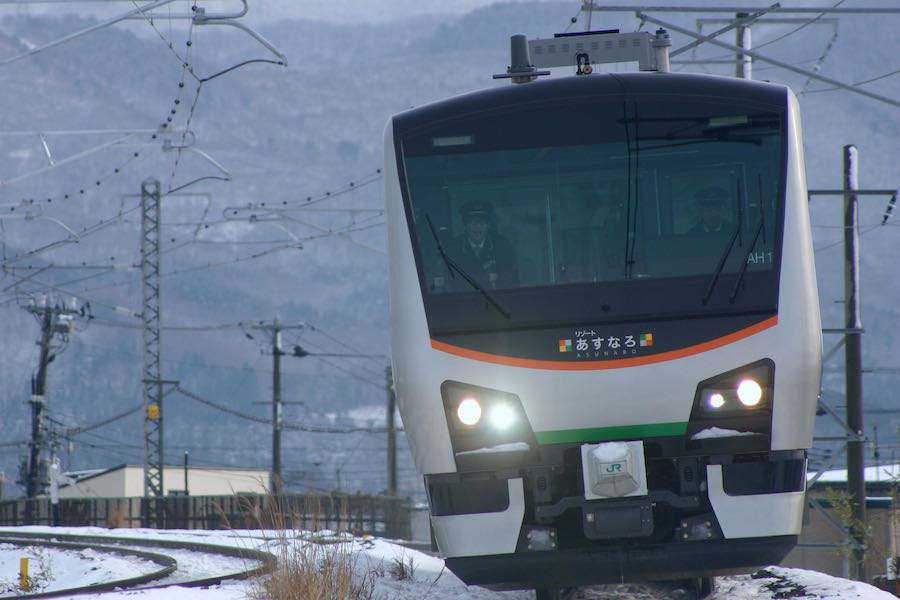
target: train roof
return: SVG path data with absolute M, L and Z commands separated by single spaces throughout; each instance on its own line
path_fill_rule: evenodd
M 395 133 L 402 134 L 432 124 L 437 120 L 450 119 L 508 106 L 533 104 L 545 105 L 554 101 L 565 101 L 579 98 L 611 96 L 638 98 L 643 97 L 660 98 L 670 96 L 703 98 L 706 102 L 713 99 L 763 107 L 773 110 L 784 110 L 787 101 L 788 87 L 778 84 L 720 76 L 699 74 L 637 72 L 596 74 L 588 76 L 571 76 L 534 81 L 526 84 L 509 85 L 481 90 L 449 98 L 408 110 L 393 117 Z

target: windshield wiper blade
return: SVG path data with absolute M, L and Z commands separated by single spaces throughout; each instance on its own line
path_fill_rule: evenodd
M 726 261 L 732 250 L 740 232 L 741 225 L 738 222 L 728 244 L 721 255 L 713 275 L 707 286 L 705 293 L 702 299 L 702 304 L 706 306 L 712 294 L 719 277 L 723 269 Z
M 724 268 L 725 263 L 733 248 L 736 240 L 740 236 L 743 224 L 743 211 L 742 200 L 740 190 L 740 183 L 738 183 L 738 191 L 737 195 L 738 209 L 738 217 L 735 229 L 731 236 L 728 244 L 721 255 L 713 275 L 707 286 L 705 293 L 702 299 L 702 303 L 704 306 L 708 303 L 717 282 Z
M 758 174 L 759 205 L 760 209 L 760 218 L 751 243 L 746 253 L 737 278 L 732 288 L 729 298 L 729 303 L 734 303 L 738 294 L 740 285 L 748 267 L 750 257 L 761 234 L 763 235 L 763 242 L 766 243 L 765 236 L 765 213 L 764 198 L 762 190 L 762 179 L 761 174 Z
M 748 267 L 748 263 L 750 256 L 754 249 L 760 235 L 763 231 L 764 227 L 764 221 L 760 220 L 751 243 L 745 255 L 744 260 L 741 266 L 736 280 L 732 288 L 729 298 L 729 303 L 734 303 L 738 293 L 740 285 Z
M 476 290 L 480 292 L 487 301 L 503 316 L 507 319 L 511 319 L 511 313 L 504 308 L 493 296 L 489 291 L 480 284 L 454 261 L 445 251 L 429 215 L 426 212 L 425 217 L 430 230 L 435 241 L 439 252 L 444 262 L 450 269 L 451 278 L 453 276 L 453 271 L 455 271 L 468 283 Z

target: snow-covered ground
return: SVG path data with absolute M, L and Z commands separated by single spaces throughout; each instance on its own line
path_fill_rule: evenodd
M 444 600 L 533 600 L 532 592 L 494 592 L 465 585 L 445 568 L 441 559 L 381 539 L 344 537 L 343 547 L 352 553 L 355 573 L 360 577 L 373 577 L 375 599 Z M 868 585 L 809 571 L 771 567 L 764 577 L 739 576 L 719 578 L 714 600 L 772 600 L 779 598 L 834 600 L 889 600 L 895 597 Z M 134 529 L 63 528 L 28 527 L 0 529 L 0 533 L 11 531 L 26 531 L 188 541 L 266 550 L 278 554 L 277 547 L 281 540 L 289 539 L 293 544 L 305 544 L 301 535 L 286 537 L 275 532 L 255 531 L 152 530 Z M 86 552 L 41 549 L 39 562 L 56 589 L 82 586 L 101 581 L 139 575 L 152 567 L 132 559 L 113 560 Z M 255 585 L 253 581 L 230 581 L 221 585 L 202 589 L 178 587 L 124 591 L 102 594 L 103 599 L 158 600 L 235 600 L 248 598 Z M 0 590 L 18 580 L 19 558 L 26 554 L 22 548 L 0 545 Z M 411 579 L 398 580 L 391 575 L 391 566 L 399 561 L 415 568 Z M 646 598 L 620 587 L 613 596 L 620 600 Z M 234 559 L 223 557 L 220 569 L 234 571 Z M 82 595 L 77 598 L 99 598 L 101 595 Z M 206 565 L 212 571 L 217 565 Z

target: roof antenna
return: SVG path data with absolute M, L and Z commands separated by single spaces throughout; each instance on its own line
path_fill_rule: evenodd
M 510 39 L 511 66 L 507 67 L 507 73 L 493 75 L 493 79 L 498 79 L 511 78 L 512 83 L 526 83 L 534 80 L 538 76 L 551 74 L 549 70 L 539 71 L 532 65 L 529 50 L 527 38 L 525 34 L 513 34 Z
M 655 37 L 652 41 L 652 46 L 656 54 L 657 72 L 670 73 L 669 49 L 672 45 L 670 37 L 668 33 L 664 28 L 660 27 L 656 32 Z

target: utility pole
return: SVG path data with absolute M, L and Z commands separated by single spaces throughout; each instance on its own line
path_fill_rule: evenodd
M 752 56 L 739 52 L 736 56 L 736 77 L 744 79 L 752 79 Z M 736 26 L 736 46 L 743 50 L 750 50 L 752 46 L 751 28 L 748 22 Z M 739 21 L 750 16 L 748 12 L 737 12 L 735 18 Z
M 281 324 L 277 315 L 271 323 L 262 322 L 253 327 L 271 334 L 271 353 L 273 357 L 273 363 L 272 422 L 273 426 L 272 437 L 272 456 L 271 489 L 274 496 L 284 493 L 281 462 L 281 435 L 283 428 L 283 404 L 281 390 L 281 358 L 285 353 L 282 348 L 281 331 L 295 329 L 303 329 L 306 324 L 300 323 L 289 325 Z
M 272 486 L 273 492 L 276 496 L 283 493 L 283 484 L 281 464 L 281 434 L 283 427 L 283 412 L 281 392 L 281 357 L 282 353 L 281 342 L 281 335 L 277 315 L 274 320 L 272 342 L 273 366 L 273 424 L 272 447 Z
M 30 499 L 45 493 L 46 489 L 44 479 L 41 475 L 41 456 L 44 444 L 44 427 L 43 416 L 45 405 L 45 393 L 48 367 L 50 360 L 50 345 L 53 335 L 52 326 L 54 313 L 50 306 L 45 306 L 33 313 L 40 318 L 41 326 L 41 338 L 38 344 L 40 349 L 38 370 L 36 375 L 32 377 L 31 389 L 32 429 L 29 450 L 28 472 L 26 478 L 26 497 Z
M 395 421 L 396 399 L 393 382 L 392 368 L 389 364 L 385 369 L 387 404 L 386 422 L 387 428 L 387 446 L 388 494 L 393 496 L 397 494 L 397 461 Z
M 164 495 L 163 474 L 163 428 L 161 362 L 160 320 L 161 316 L 160 295 L 160 255 L 161 201 L 160 182 L 152 177 L 141 183 L 141 259 L 142 287 L 143 357 L 144 445 L 145 452 L 144 477 L 144 497 L 147 501 L 143 510 L 147 525 L 163 527 L 164 513 L 158 499 Z
M 859 234 L 858 201 L 860 196 L 890 196 L 881 224 L 887 224 L 898 197 L 898 189 L 859 189 L 858 149 L 851 144 L 843 147 L 843 189 L 808 190 L 809 195 L 842 196 L 844 203 L 844 327 L 837 329 L 823 329 L 823 333 L 838 333 L 842 335 L 845 352 L 845 389 L 846 411 L 844 421 L 820 399 L 819 405 L 844 429 L 846 442 L 847 462 L 847 488 L 852 510 L 852 523 L 844 528 L 845 541 L 852 537 L 852 555 L 844 559 L 846 576 L 865 581 L 866 490 L 864 449 L 865 445 L 862 374 L 862 356 L 861 337 L 863 332 L 861 314 L 859 259 Z M 813 498 L 809 503 L 818 510 L 822 508 Z M 839 349 L 839 344 L 829 354 Z M 826 440 L 835 438 L 813 438 Z
M 30 499 L 46 494 L 49 489 L 48 469 L 42 455 L 44 449 L 47 444 L 44 420 L 44 413 L 46 406 L 46 391 L 49 365 L 55 358 L 53 342 L 55 336 L 60 336 L 64 341 L 69 336 L 75 316 L 88 316 L 87 307 L 65 306 L 62 302 L 53 303 L 45 298 L 39 303 L 27 306 L 26 310 L 34 315 L 39 321 L 41 328 L 41 337 L 37 343 L 40 349 L 38 369 L 31 382 L 31 399 L 32 427 L 29 454 L 19 481 L 26 488 L 26 497 Z
M 845 352 L 846 372 L 845 377 L 847 406 L 846 411 L 848 427 L 857 435 L 847 443 L 847 483 L 855 521 L 859 526 L 855 532 L 856 546 L 853 551 L 854 564 L 851 571 L 855 579 L 866 582 L 865 563 L 866 484 L 864 475 L 865 463 L 864 456 L 862 362 L 861 334 L 862 330 L 859 273 L 859 235 L 858 198 L 855 192 L 859 189 L 858 174 L 858 152 L 855 146 L 847 144 L 844 148 L 844 242 L 845 265 L 844 274 L 845 316 Z

